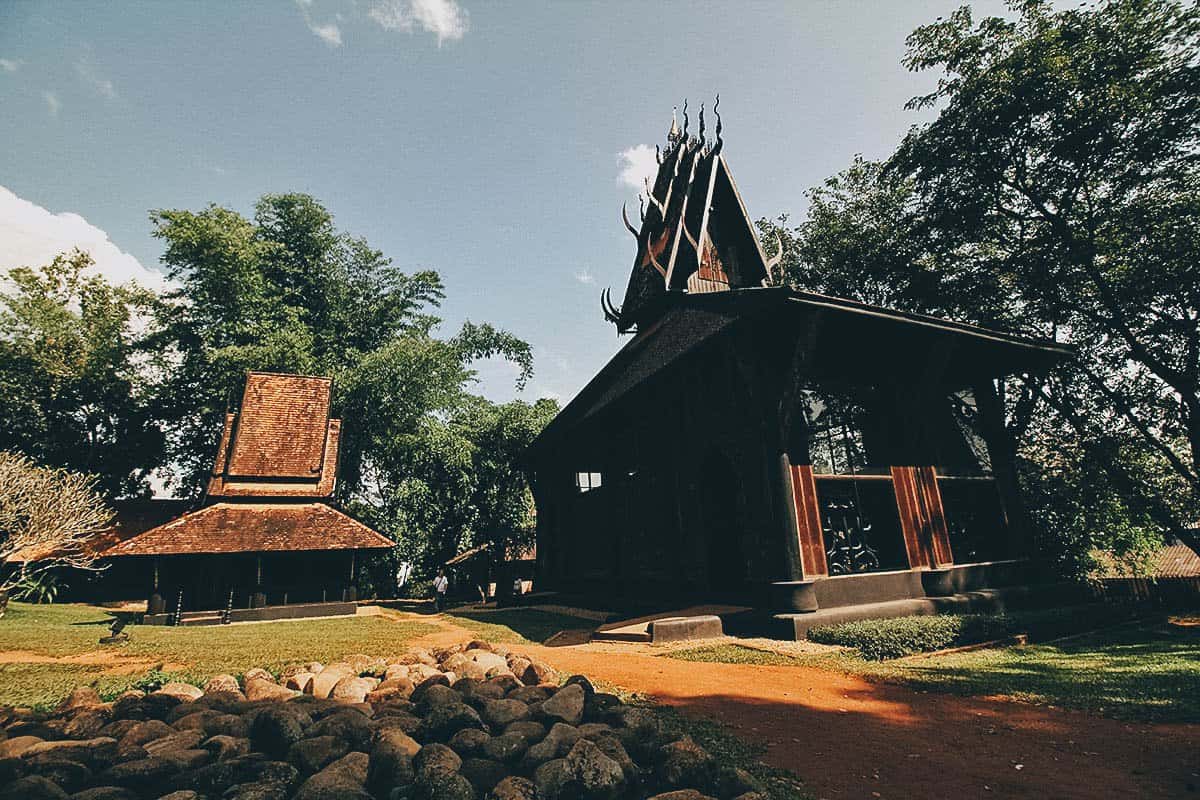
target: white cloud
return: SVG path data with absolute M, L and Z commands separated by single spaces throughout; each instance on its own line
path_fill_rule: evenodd
M 323 24 L 318 23 L 312 18 L 311 9 L 313 4 L 312 0 L 294 0 L 300 9 L 306 25 L 311 32 L 331 47 L 340 47 L 343 42 L 340 27 L 335 21 Z M 336 16 L 340 19 L 340 14 Z
M 91 224 L 79 215 L 71 212 L 55 213 L 19 197 L 5 187 L 0 186 L 0 270 L 21 266 L 40 266 L 48 263 L 58 254 L 76 247 L 88 252 L 95 262 L 94 270 L 115 285 L 135 280 L 146 288 L 161 290 L 168 285 L 163 275 L 143 266 L 135 257 L 120 250 L 108 237 L 107 233 Z
M 333 47 L 341 46 L 342 42 L 341 32 L 339 26 L 335 23 L 330 23 L 323 25 L 314 24 L 310 22 L 309 25 L 310 30 L 327 44 Z
M 51 116 L 57 116 L 61 108 L 61 102 L 56 93 L 49 91 L 44 91 L 43 96 Z
M 85 58 L 80 58 L 75 64 L 75 70 L 81 80 L 99 94 L 107 99 L 113 99 L 118 95 L 112 81 L 99 75 L 92 64 Z
M 19 60 L 0 58 L 0 70 L 11 73 L 16 71 L 25 63 Z
M 623 184 L 638 190 L 644 190 L 645 179 L 653 180 L 657 172 L 658 167 L 654 147 L 644 144 L 638 144 L 619 153 L 618 158 L 621 168 L 618 181 Z
M 584 270 L 575 274 L 575 277 L 578 282 L 585 285 L 590 285 L 595 284 L 595 277 L 586 270 Z
M 445 40 L 461 40 L 468 30 L 468 12 L 452 0 L 378 0 L 368 12 L 369 16 L 386 30 L 397 30 L 411 33 L 418 27 L 437 36 L 439 47 Z

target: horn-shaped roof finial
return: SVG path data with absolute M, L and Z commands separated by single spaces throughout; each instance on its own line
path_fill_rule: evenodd
M 716 144 L 719 148 L 723 144 L 721 136 L 722 134 L 722 124 L 721 117 L 719 113 L 719 106 L 720 98 L 719 93 L 717 93 L 713 110 L 716 117 L 716 126 L 715 128 Z
M 681 136 L 676 117 L 677 107 L 673 107 L 671 124 L 667 138 L 669 146 L 674 144 Z

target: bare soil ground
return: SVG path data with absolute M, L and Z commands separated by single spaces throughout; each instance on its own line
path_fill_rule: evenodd
M 765 762 L 795 772 L 817 798 L 1028 798 L 1063 799 L 1200 797 L 1200 725 L 1122 722 L 1083 713 L 987 698 L 932 694 L 821 669 L 693 662 L 656 657 L 662 651 L 646 645 L 591 643 L 557 647 L 527 646 L 521 649 L 565 672 L 580 673 L 647 696 L 691 715 L 716 720 L 766 748 Z M 453 644 L 471 635 L 442 617 L 423 618 L 441 628 L 418 643 L 428 646 Z

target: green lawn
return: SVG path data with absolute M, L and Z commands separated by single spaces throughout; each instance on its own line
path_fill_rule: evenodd
M 386 656 L 402 652 L 409 640 L 437 629 L 424 622 L 399 622 L 381 617 L 308 620 L 226 626 L 180 627 L 130 626 L 131 641 L 121 645 L 101 648 L 97 643 L 111 619 L 102 609 L 75 605 L 38 606 L 11 602 L 7 615 L 0 620 L 0 652 L 23 651 L 41 656 L 62 657 L 102 651 L 126 659 L 144 659 L 157 664 L 178 665 L 172 675 L 186 681 L 201 684 L 214 674 L 226 672 L 238 675 L 255 666 L 277 671 L 289 662 L 314 660 L 325 663 L 353 653 Z M 51 705 L 77 685 L 92 684 L 104 695 L 116 695 L 143 676 L 140 672 L 129 675 L 115 674 L 109 666 L 53 663 L 0 664 L 0 705 Z
M 973 695 L 1002 695 L 1033 703 L 1085 710 L 1117 718 L 1159 721 L 1200 721 L 1200 627 L 1161 622 L 1115 628 L 1060 643 L 982 650 L 921 658 L 879 662 L 867 661 L 850 652 L 807 656 L 786 656 L 733 645 L 720 645 L 673 652 L 665 656 L 684 660 L 816 667 L 853 672 L 872 679 L 902 682 L 917 689 Z
M 561 631 L 578 630 L 592 630 L 598 623 L 589 619 L 541 610 L 517 608 L 492 611 L 466 608 L 458 608 L 444 612 L 454 623 L 473 632 L 480 638 L 491 642 L 519 644 L 542 643 Z

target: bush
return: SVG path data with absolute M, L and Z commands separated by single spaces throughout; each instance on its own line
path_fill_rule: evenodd
M 407 583 L 403 586 L 399 588 L 398 594 L 405 599 L 427 599 L 432 597 L 434 593 L 433 580 L 414 580 Z
M 865 660 L 884 660 L 994 640 L 1020 633 L 1028 634 L 1032 640 L 1045 640 L 1104 627 L 1130 618 L 1130 611 L 1101 604 L 1084 605 L 996 614 L 917 616 L 865 620 L 812 628 L 807 637 L 815 642 L 856 648 Z
M 937 615 L 864 620 L 814 628 L 808 632 L 808 639 L 818 643 L 854 647 L 867 660 L 885 660 L 995 639 L 1008 635 L 1011 625 L 1009 618 L 999 615 Z

